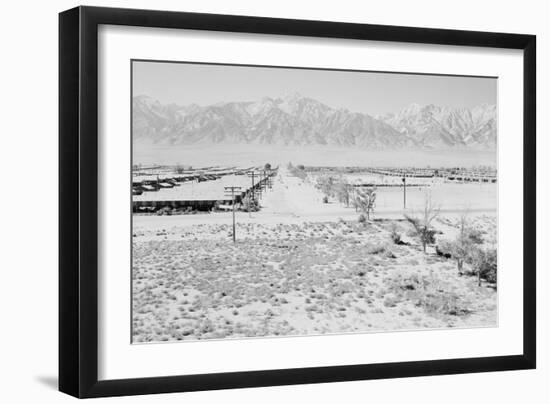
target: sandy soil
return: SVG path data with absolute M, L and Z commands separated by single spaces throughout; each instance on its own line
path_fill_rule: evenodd
M 291 335 L 451 327 L 496 326 L 496 291 L 486 286 L 478 287 L 475 279 L 458 275 L 453 261 L 438 257 L 432 252 L 423 255 L 418 245 L 393 245 L 389 240 L 389 221 L 366 226 L 343 222 L 284 224 L 273 227 L 260 224 L 241 225 L 238 231 L 239 241 L 235 244 L 229 241 L 230 229 L 228 225 L 206 225 L 180 233 L 181 241 L 162 232 L 134 243 L 134 334 L 136 342 L 233 337 Z
M 261 213 L 239 213 L 237 217 L 237 244 L 231 241 L 231 215 L 226 213 L 167 216 L 134 216 L 133 317 L 134 342 L 142 342 L 357 332 L 487 326 L 497 326 L 497 292 L 488 284 L 478 288 L 476 279 L 458 275 L 455 262 L 436 255 L 432 247 L 424 255 L 417 241 L 406 235 L 411 231 L 405 222 L 390 214 L 366 225 L 357 223 L 357 212 L 338 203 L 322 204 L 320 193 L 311 184 L 283 172 L 275 180 L 273 190 L 264 194 Z M 496 215 L 483 213 L 471 216 L 477 227 L 484 230 L 487 243 L 496 242 Z M 457 215 L 442 215 L 436 223 L 441 237 L 452 238 L 458 227 Z M 394 228 L 398 230 L 407 245 L 392 244 L 389 232 Z

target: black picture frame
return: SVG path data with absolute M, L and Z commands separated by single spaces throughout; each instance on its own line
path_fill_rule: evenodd
M 59 390 L 79 398 L 160 393 L 360 380 L 525 369 L 534 369 L 536 365 L 536 67 L 536 36 L 527 35 L 389 26 L 302 20 L 142 10 L 87 7 L 77 7 L 59 14 L 59 356 Z M 523 111 L 524 176 L 523 199 L 523 351 L 522 355 L 324 367 L 302 368 L 211 374 L 204 374 L 98 381 L 98 96 L 98 28 L 99 24 L 315 37 L 447 45 L 518 49 L 523 51 L 524 68 Z

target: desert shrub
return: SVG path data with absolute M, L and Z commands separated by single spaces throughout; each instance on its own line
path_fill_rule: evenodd
M 368 254 L 377 255 L 382 255 L 389 258 L 395 258 L 395 256 L 391 250 L 387 245 L 381 244 L 377 244 L 375 245 L 367 246 L 366 251 Z
M 468 305 L 454 292 L 441 292 L 437 291 L 434 293 L 424 295 L 424 298 L 418 302 L 428 313 L 450 315 L 457 316 L 461 316 L 469 314 L 472 312 Z
M 249 196 L 245 196 L 247 197 L 243 198 L 241 206 L 241 210 L 242 210 L 246 212 L 256 212 L 260 210 L 259 204 L 258 203 L 256 199 L 253 199 Z
M 497 283 L 497 251 L 494 247 L 490 249 L 486 250 L 485 255 L 485 259 L 482 266 L 481 271 L 481 278 L 482 278 L 491 283 Z
M 400 300 L 394 296 L 386 296 L 383 302 L 383 304 L 384 306 L 389 308 L 394 307 L 399 303 L 400 303 Z
M 491 283 L 496 283 L 497 279 L 497 250 L 493 248 L 486 250 L 476 247 L 469 252 L 467 260 L 471 265 L 478 278 L 478 286 L 481 286 L 481 278 Z
M 480 256 L 476 258 L 471 254 L 481 254 L 477 252 L 480 249 L 477 247 L 483 243 L 482 233 L 476 229 L 471 228 L 467 220 L 466 215 L 462 215 L 460 219 L 459 232 L 455 240 L 451 241 L 441 241 L 436 249 L 439 254 L 444 256 L 453 258 L 457 263 L 457 269 L 459 274 L 463 274 L 463 265 L 466 261 L 470 263 L 475 262 L 479 259 L 483 260 L 483 257 Z
M 436 247 L 436 251 L 437 255 L 442 256 L 446 258 L 452 258 L 452 246 L 450 241 L 446 240 L 442 240 L 437 243 Z
M 322 200 L 324 204 L 328 204 L 329 200 L 328 201 L 328 196 L 324 196 Z
M 391 227 L 390 236 L 390 237 L 393 243 L 398 245 L 403 244 L 403 242 L 401 238 L 401 234 L 398 231 L 397 227 L 394 222 Z
M 480 269 L 480 277 L 488 282 L 493 283 L 497 283 L 497 251 L 494 247 L 492 249 L 485 251 L 485 259 L 484 259 Z
M 364 214 L 360 214 L 358 218 L 358 222 L 362 224 L 365 224 L 367 222 L 367 218 Z
M 484 240 L 483 239 L 483 232 L 477 229 L 471 228 L 467 228 L 467 236 L 470 241 L 474 244 L 482 244 Z
M 430 315 L 463 316 L 471 313 L 470 302 L 465 299 L 454 291 L 449 283 L 431 275 L 427 276 L 421 276 L 413 274 L 406 277 L 398 277 L 392 280 L 389 285 L 389 291 L 393 293 L 398 297 L 414 303 L 415 306 L 423 308 Z
M 370 254 L 380 254 L 386 251 L 386 250 L 385 246 L 381 245 L 375 245 L 367 247 L 367 253 Z
M 414 290 L 416 290 L 423 287 L 423 279 L 422 279 L 417 275 L 419 274 L 411 274 L 411 275 L 403 279 L 398 286 L 403 290 L 409 291 Z

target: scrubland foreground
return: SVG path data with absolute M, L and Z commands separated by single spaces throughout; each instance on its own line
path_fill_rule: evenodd
M 192 223 L 183 226 L 162 222 L 157 226 L 140 226 L 139 221 L 134 220 L 133 249 L 133 343 L 209 339 L 311 335 L 319 334 L 497 326 L 497 286 L 484 282 L 479 286 L 476 278 L 459 274 L 454 260 L 437 255 L 432 245 L 425 254 L 419 242 L 410 236 L 410 226 L 402 219 L 392 218 L 360 223 L 356 220 L 309 221 L 279 223 L 246 221 L 237 225 L 237 243 L 231 242 L 231 226 L 227 223 Z M 472 221 L 488 243 L 496 243 L 496 217 L 492 215 L 477 215 Z M 459 229 L 459 220 L 450 216 L 437 218 L 435 225 L 443 236 L 452 237 Z M 398 244 L 391 240 L 396 231 L 402 237 Z

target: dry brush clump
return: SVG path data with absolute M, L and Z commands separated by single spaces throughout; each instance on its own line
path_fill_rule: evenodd
M 496 284 L 497 280 L 497 250 L 493 248 L 485 250 L 479 247 L 473 249 L 469 256 L 469 261 L 473 268 L 478 280 L 478 286 L 481 286 L 481 280 L 484 279 L 488 282 Z
M 242 200 L 239 211 L 240 210 L 246 212 L 257 212 L 260 210 L 260 206 L 257 200 L 250 195 L 246 195 Z
M 402 245 L 406 244 L 402 241 L 402 237 L 400 232 L 399 231 L 398 226 L 394 223 L 392 223 L 390 231 L 390 237 L 393 243 L 398 245 Z
M 456 260 L 458 273 L 463 274 L 463 266 L 466 261 L 468 261 L 473 249 L 483 243 L 481 235 L 479 231 L 469 226 L 466 215 L 462 215 L 459 224 L 459 231 L 456 239 L 451 241 L 443 240 L 440 242 L 437 249 L 440 254 L 446 256 L 451 257 Z
M 366 250 L 365 250 L 367 254 L 372 255 L 380 255 L 389 258 L 396 258 L 396 257 L 392 250 L 385 244 L 373 244 L 375 245 L 371 245 L 367 246 Z
M 406 300 L 411 302 L 417 307 L 423 308 L 428 314 L 435 315 L 458 316 L 464 316 L 472 313 L 471 303 L 468 298 L 462 296 L 454 290 L 451 282 L 442 280 L 434 275 L 423 275 L 413 274 L 408 276 L 399 276 L 392 280 L 388 288 L 394 295 L 396 299 Z
M 496 248 L 484 246 L 484 241 L 482 232 L 472 226 L 465 215 L 462 215 L 459 221 L 459 231 L 455 240 L 441 240 L 438 244 L 436 250 L 439 255 L 455 260 L 457 264 L 458 275 L 468 274 L 471 275 L 477 275 L 478 281 L 478 285 L 481 286 L 481 280 L 484 279 L 488 282 L 496 284 L 497 278 L 497 252 Z M 469 264 L 471 268 L 470 272 L 464 269 L 464 264 Z

